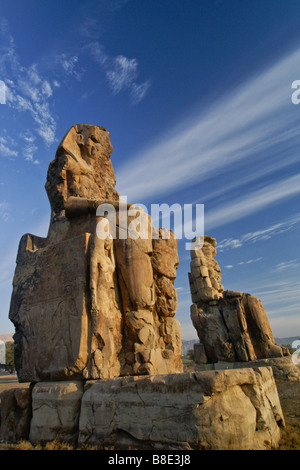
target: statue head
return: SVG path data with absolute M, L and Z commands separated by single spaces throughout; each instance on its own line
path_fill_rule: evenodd
M 116 181 L 112 164 L 110 158 L 113 149 L 110 140 L 110 133 L 103 127 L 85 124 L 78 124 L 72 126 L 62 140 L 57 149 L 55 159 L 50 163 L 47 176 L 46 188 L 52 210 L 55 214 L 59 214 L 64 210 L 66 200 L 70 197 L 80 197 L 95 201 L 100 200 L 118 200 L 119 196 L 115 188 Z
M 60 155 L 67 154 L 73 156 L 78 162 L 81 159 L 85 160 L 87 163 L 91 163 L 91 160 L 97 160 L 97 157 L 100 157 L 104 155 L 109 159 L 113 149 L 110 141 L 109 132 L 103 127 L 84 124 L 77 124 L 72 127 L 65 136 L 59 145 L 57 150 L 56 155 Z

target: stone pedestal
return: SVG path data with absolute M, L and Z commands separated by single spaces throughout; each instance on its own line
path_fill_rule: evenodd
M 195 369 L 197 371 L 222 370 L 239 369 L 243 368 L 272 367 L 273 373 L 275 379 L 291 381 L 292 382 L 300 380 L 300 364 L 294 364 L 291 356 L 284 356 L 286 357 L 273 358 L 259 359 L 255 361 L 239 362 L 228 362 L 222 361 L 215 363 L 211 363 L 197 362 Z M 196 351 L 198 345 L 195 344 L 196 348 L 195 349 Z
M 84 381 L 62 381 L 60 382 L 39 382 L 34 386 L 32 394 L 32 416 L 30 428 L 29 440 L 33 443 L 50 441 L 55 440 L 76 444 L 78 437 L 78 432 L 79 418 L 81 410 L 81 400 L 83 395 Z
M 147 376 L 136 376 L 88 381 L 84 386 L 77 382 L 63 382 L 39 383 L 34 386 L 32 394 L 32 402 L 33 414 L 30 427 L 30 440 L 34 443 L 41 441 L 58 440 L 72 442 L 78 438 L 79 446 L 84 444 L 105 448 L 121 449 L 202 450 L 221 450 L 272 449 L 278 446 L 280 438 L 280 427 L 285 424 L 271 367 L 253 369 L 244 369 Z

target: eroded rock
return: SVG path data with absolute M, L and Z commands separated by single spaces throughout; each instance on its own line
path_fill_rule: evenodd
M 32 415 L 29 438 L 32 443 L 51 441 L 57 440 L 62 442 L 75 443 L 78 437 L 78 426 L 82 400 L 84 381 L 61 381 L 59 382 L 44 382 L 35 384 L 32 391 Z
M 31 404 L 31 392 L 30 388 L 11 388 L 13 389 L 4 390 L 0 395 L 0 440 L 15 442 L 22 440 L 27 440 L 29 436 L 30 425 L 32 409 Z
M 193 373 L 111 379 L 106 379 L 88 384 L 82 400 L 79 428 L 79 444 L 88 444 L 100 446 L 115 446 L 119 449 L 133 447 L 139 449 L 176 449 L 180 450 L 195 449 L 218 450 L 270 449 L 278 446 L 280 435 L 280 426 L 285 424 L 271 367 L 262 369 L 244 369 L 225 371 L 197 372 Z
M 135 206 L 122 202 L 115 188 L 115 177 L 110 157 L 112 150 L 108 132 L 104 128 L 90 125 L 75 125 L 68 132 L 58 147 L 55 158 L 50 164 L 47 176 L 46 188 L 51 207 L 51 219 L 47 238 L 42 238 L 29 234 L 23 236 L 19 245 L 9 317 L 15 325 L 15 359 L 19 380 L 26 382 L 48 380 L 93 379 L 125 375 L 182 372 L 180 328 L 175 316 L 177 300 L 174 282 L 178 265 L 177 242 L 171 231 L 167 240 L 163 238 L 161 230 L 157 230 L 157 238 L 152 241 L 152 224 L 151 217 Z M 129 232 L 136 219 L 134 213 L 146 222 L 146 236 L 124 237 L 124 218 Z M 105 233 L 106 240 L 98 236 L 100 225 Z M 109 209 L 114 209 L 115 219 L 110 219 Z
M 205 235 L 203 247 L 191 251 L 191 272 L 189 276 L 192 300 L 191 313 L 191 318 L 202 346 L 196 346 L 195 357 L 198 363 L 216 363 L 220 361 L 227 362 L 245 362 L 265 358 L 283 357 L 289 354 L 288 349 L 276 344 L 265 309 L 258 298 L 250 294 L 229 290 L 225 291 L 221 283 L 221 270 L 215 258 L 216 254 L 216 239 Z

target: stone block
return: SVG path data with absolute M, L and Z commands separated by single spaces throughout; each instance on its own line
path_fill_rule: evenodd
M 100 446 L 114 446 L 119 449 L 132 447 L 136 449 L 187 450 L 193 449 L 220 450 L 255 450 L 272 449 L 278 446 L 280 435 L 279 425 L 284 425 L 284 420 L 272 371 L 269 367 L 262 369 L 244 369 L 173 374 L 154 376 L 105 379 L 87 384 L 82 400 L 79 428 L 79 444 L 88 444 Z
M 81 407 L 81 400 L 83 393 L 84 381 L 63 381 L 59 382 L 40 382 L 35 385 L 32 392 L 32 416 L 29 439 L 33 443 L 56 440 L 71 443 L 75 443 L 78 437 L 78 426 Z
M 0 441 L 2 440 L 16 442 L 23 440 L 28 440 L 29 434 L 31 415 L 31 391 L 29 387 L 27 388 L 14 388 L 3 391 L 0 395 Z

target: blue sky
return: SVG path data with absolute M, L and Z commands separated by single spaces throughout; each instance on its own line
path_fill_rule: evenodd
M 46 236 L 49 222 L 50 208 L 44 186 L 48 166 L 62 137 L 74 123 L 88 123 L 104 126 L 110 132 L 113 149 L 112 160 L 117 180 L 117 190 L 131 202 L 144 203 L 148 207 L 153 203 L 205 204 L 205 233 L 218 239 L 217 259 L 221 267 L 223 287 L 256 294 L 265 305 L 275 337 L 300 335 L 300 248 L 300 172 L 299 155 L 300 133 L 300 106 L 292 103 L 292 82 L 300 79 L 300 4 L 297 0 L 205 1 L 148 1 L 144 0 L 70 1 L 2 0 L 0 19 L 0 80 L 6 84 L 5 104 L 0 104 L 0 252 L 0 333 L 14 332 L 8 314 L 16 253 L 20 237 L 26 232 Z M 183 339 L 196 338 L 189 311 L 191 302 L 188 283 L 189 255 L 182 239 L 179 243 L 180 264 L 176 281 L 178 292 L 178 318 L 181 324 Z

